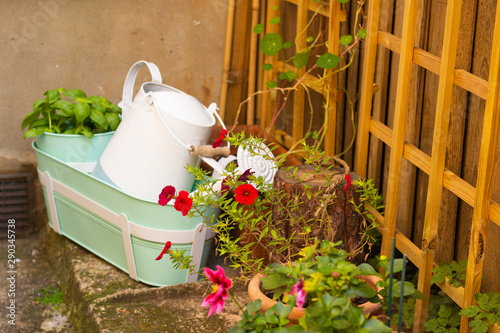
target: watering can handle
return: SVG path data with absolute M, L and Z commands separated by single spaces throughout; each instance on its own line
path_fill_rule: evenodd
M 130 107 L 132 103 L 133 95 L 133 91 L 136 77 L 138 73 L 142 67 L 147 66 L 151 74 L 152 82 L 157 83 L 161 83 L 162 79 L 161 74 L 157 66 L 153 63 L 142 60 L 135 63 L 131 68 L 128 73 L 124 84 L 122 100 L 123 103 L 122 108 L 122 117 L 127 112 Z
M 228 147 L 220 147 L 214 148 L 210 145 L 191 145 L 191 149 L 190 154 L 191 156 L 210 157 L 210 158 L 217 157 L 228 157 L 230 154 L 230 148 Z

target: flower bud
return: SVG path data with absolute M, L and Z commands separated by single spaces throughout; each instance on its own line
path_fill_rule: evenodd
M 338 279 L 340 276 L 340 274 L 336 271 L 335 270 L 332 274 L 332 277 L 336 279 Z

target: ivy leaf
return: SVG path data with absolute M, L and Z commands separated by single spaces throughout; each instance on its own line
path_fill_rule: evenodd
M 311 50 L 307 51 L 305 51 L 297 53 L 294 57 L 293 60 L 294 66 L 298 69 L 302 68 L 303 67 L 307 64 Z
M 272 18 L 269 22 L 271 24 L 278 24 L 280 21 L 280 17 L 276 17 Z
M 339 43 L 342 45 L 347 45 L 351 44 L 352 40 L 352 36 L 350 35 L 346 35 L 342 36 L 339 40 Z
M 268 71 L 272 69 L 273 68 L 272 64 L 265 63 L 267 64 L 263 64 L 263 69 L 264 71 Z
M 264 28 L 264 24 L 261 23 L 256 25 L 253 28 L 253 32 L 257 34 L 261 33 L 262 32 Z
M 320 68 L 327 69 L 331 69 L 335 67 L 339 64 L 340 59 L 339 57 L 328 52 L 319 57 L 317 60 L 317 64 Z
M 277 82 L 273 80 L 272 81 L 266 82 L 266 86 L 268 89 L 272 89 L 277 87 Z
M 365 39 L 367 34 L 366 29 L 360 29 L 357 34 L 357 37 L 361 39 Z
M 263 36 L 260 42 L 260 48 L 261 50 L 265 55 L 272 56 L 276 55 L 282 48 L 282 40 L 280 35 L 276 33 L 267 33 L 267 34 Z

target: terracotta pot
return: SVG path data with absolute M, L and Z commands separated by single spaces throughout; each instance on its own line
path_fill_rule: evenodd
M 262 306 L 260 310 L 261 313 L 265 313 L 268 309 L 277 303 L 277 302 L 268 297 L 262 292 L 261 287 L 261 278 L 266 276 L 262 274 L 256 274 L 251 280 L 248 287 L 248 292 L 250 300 L 253 301 L 257 299 L 260 299 L 262 303 Z M 376 316 L 382 314 L 382 306 L 380 303 L 376 303 L 367 302 L 358 306 L 363 308 L 363 314 L 369 314 Z M 376 283 L 382 279 L 376 276 L 356 276 L 361 280 L 367 283 L 373 289 L 378 291 L 381 289 L 376 287 Z M 288 318 L 291 324 L 298 324 L 299 318 L 303 316 L 305 312 L 296 307 L 294 307 Z

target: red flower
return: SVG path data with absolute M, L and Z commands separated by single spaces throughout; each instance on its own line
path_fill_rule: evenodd
M 347 184 L 344 190 L 344 192 L 348 189 L 351 184 L 352 180 L 350 174 L 347 174 L 345 177 L 346 181 L 347 179 Z
M 227 130 L 226 129 L 222 129 L 220 136 L 216 139 L 212 146 L 214 148 L 215 148 L 219 147 L 222 143 L 223 140 L 227 134 Z
M 167 241 L 164 248 L 160 254 L 155 260 L 159 260 L 162 259 L 163 255 L 169 250 L 171 246 L 171 242 L 169 241 Z
M 258 196 L 258 192 L 253 185 L 249 184 L 241 184 L 236 188 L 235 193 L 235 200 L 240 203 L 247 205 L 249 205 L 253 204 L 255 200 Z
M 162 191 L 159 195 L 159 198 L 158 203 L 163 206 L 164 206 L 172 199 L 175 194 L 175 187 L 169 185 L 165 187 L 164 187 Z
M 228 289 L 232 287 L 232 282 L 230 278 L 226 278 L 224 269 L 217 264 L 217 269 L 214 273 L 210 268 L 204 268 L 204 273 L 208 279 L 209 279 L 215 284 L 213 288 L 212 293 L 205 298 L 201 305 L 203 307 L 210 305 L 208 316 L 209 317 L 215 312 L 220 314 L 225 305 L 225 301 L 229 294 Z
M 174 208 L 178 211 L 181 211 L 183 216 L 186 216 L 188 212 L 192 207 L 193 202 L 191 198 L 189 198 L 189 193 L 185 191 L 180 191 L 176 199 L 174 204 Z

